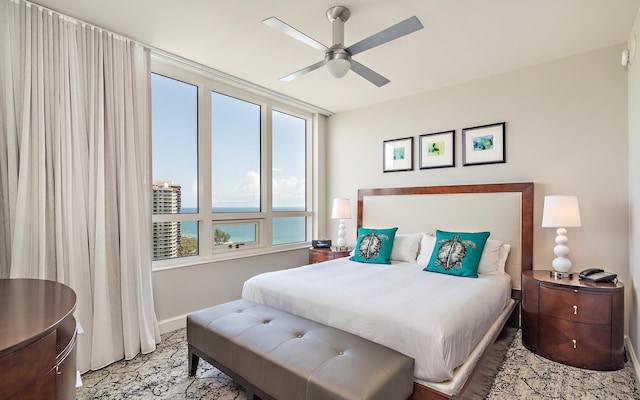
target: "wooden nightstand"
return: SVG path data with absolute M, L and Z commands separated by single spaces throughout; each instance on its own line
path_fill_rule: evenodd
M 624 335 L 623 330 L 624 298 L 624 286 L 621 282 L 596 283 L 578 279 L 577 273 L 570 279 L 553 279 L 549 271 L 536 270 L 522 272 L 522 329 L 523 345 L 533 352 L 551 360 L 576 367 L 594 370 L 616 370 L 624 367 Z
M 347 249 L 346 251 L 339 251 L 334 248 L 309 248 L 309 263 L 312 264 L 330 260 L 344 257 L 348 257 L 351 249 Z

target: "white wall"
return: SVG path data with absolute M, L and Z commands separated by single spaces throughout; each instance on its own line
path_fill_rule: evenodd
M 184 327 L 186 315 L 195 311 L 240 298 L 243 283 L 247 279 L 260 273 L 299 266 L 308 263 L 308 249 L 303 249 L 265 255 L 163 270 L 153 272 L 153 285 L 156 316 L 162 333 Z
M 354 217 L 358 188 L 526 181 L 535 182 L 534 237 L 534 269 L 550 269 L 556 230 L 540 227 L 544 195 L 553 194 L 575 195 L 579 197 L 583 227 L 570 228 L 568 234 L 574 271 L 593 266 L 600 266 L 617 273 L 623 283 L 630 280 L 628 252 L 629 231 L 627 92 L 627 71 L 620 66 L 621 45 L 447 88 L 335 115 L 328 119 L 328 147 L 327 200 L 336 197 L 351 197 Z M 451 168 L 382 173 L 382 140 L 414 136 L 414 165 L 417 166 L 418 135 L 456 129 L 456 168 Z M 506 136 L 507 164 L 461 167 L 461 128 L 506 121 Z M 348 221 L 347 228 L 350 246 L 355 243 L 356 217 Z M 332 220 L 328 236 L 336 240 L 337 224 Z M 631 305 L 630 291 L 626 290 L 626 315 Z M 416 218 L 430 218 L 425 214 Z
M 629 307 L 629 338 L 633 346 L 637 375 L 640 369 L 637 362 L 640 350 L 640 311 L 638 282 L 640 282 L 640 235 L 640 181 L 640 160 L 640 117 L 639 113 L 640 107 L 640 57 L 636 54 L 628 67 L 628 102 L 629 124 L 629 170 L 630 212 L 631 217 L 630 224 L 630 277 L 626 283 L 626 292 L 630 298 Z M 636 16 L 634 26 L 631 34 L 640 39 L 640 11 Z

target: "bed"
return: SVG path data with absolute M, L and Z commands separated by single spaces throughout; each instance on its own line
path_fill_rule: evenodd
M 291 269 L 262 274 L 245 281 L 242 294 L 243 299 L 264 304 L 344 330 L 399 351 L 415 358 L 414 399 L 460 397 L 483 356 L 518 308 L 521 270 L 532 269 L 533 183 L 506 183 L 499 184 L 435 186 L 369 189 L 358 189 L 357 226 L 372 228 L 398 227 L 396 243 L 408 243 L 408 237 L 421 236 L 416 260 L 396 255 L 391 264 L 364 264 L 344 258 Z M 436 230 L 468 232 L 490 231 L 490 240 L 507 244 L 507 257 L 496 271 L 479 274 L 477 280 L 422 270 L 431 252 L 430 243 Z

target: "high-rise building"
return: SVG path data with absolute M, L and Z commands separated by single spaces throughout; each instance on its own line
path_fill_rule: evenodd
M 181 223 L 178 221 L 169 221 L 165 222 L 153 222 L 153 250 L 154 260 L 160 259 L 173 258 L 178 257 L 178 249 L 181 243 Z M 172 181 L 153 181 L 152 189 L 153 193 L 152 199 L 153 203 L 152 208 L 154 214 L 176 214 L 181 212 L 181 185 L 174 185 Z

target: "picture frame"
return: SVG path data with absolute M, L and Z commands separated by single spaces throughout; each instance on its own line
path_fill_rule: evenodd
M 383 141 L 383 172 L 392 172 L 413 170 L 413 137 L 403 138 Z
M 419 169 L 425 169 L 455 167 L 455 130 L 419 135 Z
M 505 130 L 506 122 L 501 122 L 492 124 L 466 128 L 462 129 L 462 152 L 463 166 L 480 165 L 484 164 L 505 163 L 506 161 Z

